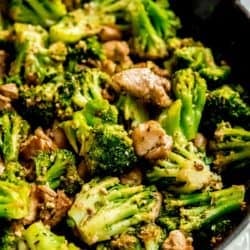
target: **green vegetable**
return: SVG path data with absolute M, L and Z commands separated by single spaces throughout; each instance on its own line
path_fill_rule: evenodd
M 214 134 L 214 140 L 210 141 L 210 149 L 213 153 L 215 157 L 214 162 L 213 160 L 214 167 L 218 172 L 222 172 L 227 170 L 237 168 L 248 168 L 250 160 L 250 131 L 244 129 L 240 127 L 231 127 L 230 123 L 223 122 L 218 124 L 217 128 Z
M 114 177 L 108 177 L 101 180 L 94 178 L 88 183 L 84 184 L 81 191 L 77 196 L 73 204 L 68 213 L 70 226 L 71 225 L 76 228 L 82 240 L 89 245 L 102 241 L 109 240 L 112 236 L 120 234 L 124 232 L 130 227 L 141 223 L 142 222 L 153 222 L 158 215 L 155 210 L 159 205 L 159 195 L 153 186 L 145 187 L 141 185 L 137 186 L 128 186 L 119 184 L 119 179 Z
M 64 236 L 60 236 L 55 234 L 51 232 L 49 228 L 42 224 L 43 223 L 39 221 L 30 225 L 24 232 L 24 238 L 27 243 L 28 248 L 32 250 L 43 250 L 50 249 L 59 250 L 63 249 L 68 250 L 76 250 L 80 249 L 72 243 L 68 243 Z
M 218 221 L 225 216 L 241 210 L 244 205 L 244 200 L 245 190 L 244 186 L 240 185 L 236 185 L 231 187 L 222 189 L 217 191 L 209 192 L 205 192 L 189 194 L 184 194 L 174 197 L 167 195 L 164 200 L 167 212 L 168 211 L 169 215 L 165 214 L 161 219 L 162 224 L 163 226 L 165 222 L 168 229 L 174 224 L 171 224 L 171 211 L 175 213 L 175 218 L 177 222 L 178 222 L 176 226 L 182 230 L 188 232 L 195 230 L 199 230 Z
M 182 133 L 186 138 L 188 140 L 194 139 L 198 131 L 199 126 L 202 114 L 206 99 L 206 94 L 207 88 L 205 80 L 199 76 L 199 74 L 191 69 L 185 69 L 177 71 L 174 75 L 173 82 L 173 90 L 175 95 L 177 99 L 168 109 L 162 111 L 158 119 L 160 123 L 165 130 L 169 135 L 173 135 L 176 133 Z
M 31 24 L 45 26 L 45 27 L 50 26 L 53 24 L 63 16 L 66 14 L 66 8 L 62 1 L 60 0 L 46 0 L 42 1 L 36 0 L 11 0 L 10 2 L 9 13 L 12 19 L 16 22 L 28 23 Z
M 216 128 L 217 124 L 223 121 L 229 122 L 233 125 L 238 125 L 248 129 L 250 128 L 249 122 L 250 120 L 250 107 L 243 99 L 238 92 L 228 85 L 223 85 L 223 86 L 209 92 L 208 93 L 206 99 L 206 103 L 204 109 L 203 117 L 201 123 L 201 129 L 206 133 L 212 134 Z
M 210 187 L 217 188 L 221 188 L 221 182 L 220 177 L 210 171 L 210 167 L 206 163 L 206 157 L 203 153 L 199 152 L 192 142 L 186 142 L 185 140 L 174 138 L 174 144 L 172 150 L 168 152 L 165 159 L 160 159 L 155 162 L 152 169 L 148 170 L 147 175 L 147 180 L 151 183 L 158 185 L 163 188 L 174 191 L 178 193 L 189 193 Z
M 77 193 L 81 187 L 82 181 L 78 174 L 76 167 L 76 162 L 75 157 L 71 151 L 64 149 L 59 149 L 50 153 L 48 152 L 42 152 L 37 155 L 34 160 L 35 164 L 36 172 L 36 180 L 39 184 L 48 185 L 51 189 L 63 188 L 66 193 L 71 195 Z

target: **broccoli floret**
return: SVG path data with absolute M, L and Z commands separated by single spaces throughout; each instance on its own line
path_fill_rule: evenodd
M 104 25 L 111 25 L 115 24 L 117 17 L 121 11 L 125 12 L 124 11 L 129 3 L 129 0 L 118 0 L 120 1 L 108 0 L 102 1 L 98 0 L 94 0 L 87 4 L 85 4 L 83 8 L 76 9 L 72 11 L 67 13 L 61 20 L 50 28 L 50 39 L 53 41 L 62 41 L 68 43 L 74 43 L 84 38 L 89 36 L 98 34 L 103 26 Z
M 142 0 L 143 3 L 145 7 L 149 17 L 155 29 L 159 36 L 163 38 L 166 42 L 171 38 L 176 37 L 177 30 L 181 27 L 180 19 L 177 17 L 173 11 L 169 9 L 169 5 L 168 1 L 162 1 Z
M 112 119 L 117 120 L 117 111 L 114 106 L 109 105 L 108 101 L 104 100 L 102 96 L 102 89 L 103 85 L 107 82 L 108 76 L 104 73 L 97 69 L 87 69 L 74 75 L 70 73 L 65 74 L 65 81 L 63 84 L 59 83 L 57 89 L 55 93 L 55 116 L 62 120 L 66 119 L 71 118 L 74 112 L 83 108 L 86 108 L 86 113 L 93 114 L 98 111 L 98 107 L 102 107 L 103 110 L 100 115 L 103 119 L 103 120 L 108 119 Z M 105 117 L 105 111 L 107 116 L 106 118 Z M 110 118 L 107 117 L 110 115 Z
M 87 140 L 84 145 L 84 150 L 85 151 L 81 152 L 85 160 L 85 162 L 89 170 L 92 175 L 96 174 L 99 175 L 120 174 L 131 167 L 136 161 L 136 156 L 132 144 L 132 139 L 129 138 L 127 133 L 122 126 L 118 125 L 108 124 L 103 125 L 95 126 L 91 131 Z
M 216 128 L 217 124 L 223 121 L 230 122 L 233 126 L 237 125 L 241 126 L 246 129 L 250 129 L 250 107 L 241 97 L 239 93 L 228 85 L 225 85 L 212 91 L 208 92 L 207 96 L 200 128 L 203 132 L 208 134 L 212 134 Z
M 158 215 L 158 207 L 160 204 L 159 194 L 153 186 L 146 187 L 141 185 L 137 186 L 129 186 L 120 184 L 118 178 L 114 177 L 108 177 L 101 180 L 94 178 L 88 183 L 84 184 L 81 191 L 77 196 L 73 204 L 68 213 L 69 219 L 69 224 L 77 229 L 80 237 L 86 244 L 91 245 L 101 241 L 110 240 L 112 236 L 118 235 L 128 230 L 131 226 L 138 225 L 143 222 L 153 222 Z
M 29 23 L 34 25 L 38 25 L 45 26 L 45 27 L 50 26 L 56 22 L 59 19 L 66 14 L 66 8 L 62 1 L 60 0 L 46 0 L 42 1 L 34 0 L 11 0 L 9 6 L 9 13 L 12 19 L 16 22 Z
M 147 178 L 150 183 L 154 183 L 161 187 L 165 187 L 170 190 L 180 193 L 189 193 L 206 188 L 210 187 L 215 188 L 221 188 L 221 182 L 220 177 L 215 174 L 211 172 L 209 166 L 205 162 L 205 158 L 204 153 L 199 152 L 192 142 L 186 142 L 182 140 L 174 138 L 174 144 L 172 150 L 168 152 L 166 158 L 164 159 L 157 160 L 153 168 L 147 172 Z
M 33 127 L 41 126 L 48 127 L 53 121 L 55 116 L 55 112 L 54 97 L 57 92 L 58 85 L 54 83 L 46 83 L 46 84 L 31 86 L 27 85 L 27 84 L 20 86 L 19 91 L 19 99 L 16 101 L 15 106 L 18 111 L 24 118 L 28 120 Z
M 200 74 L 207 82 L 209 89 L 212 89 L 225 82 L 229 77 L 231 72 L 231 68 L 227 65 L 220 65 L 222 66 L 218 66 L 208 67 L 204 68 L 199 71 Z
M 140 101 L 133 97 L 127 94 L 128 95 L 120 95 L 116 105 L 119 111 L 121 111 L 124 122 L 127 123 L 129 127 L 135 127 L 141 123 L 142 123 L 149 120 L 149 115 L 147 111 L 145 106 Z
M 8 181 L 4 181 L 0 180 L 0 216 L 1 218 L 12 219 L 19 219 L 23 218 L 28 215 L 29 210 L 30 198 L 30 193 L 31 189 L 29 184 L 21 180 L 16 183 L 13 183 Z
M 11 69 L 10 67 L 9 77 L 15 77 L 19 76 L 22 80 L 32 84 L 39 84 L 43 82 L 47 79 L 51 79 L 52 78 L 59 73 L 63 72 L 62 57 L 63 52 L 66 60 L 66 55 L 67 51 L 63 44 L 59 43 L 54 44 L 50 45 L 50 48 L 47 48 L 48 40 L 48 32 L 40 26 L 36 26 L 29 24 L 19 23 L 15 23 L 13 27 L 15 38 L 14 42 L 16 49 L 16 56 L 15 60 L 11 64 Z
M 181 195 L 177 197 L 167 196 L 164 201 L 165 201 L 166 209 L 169 210 L 174 210 L 178 213 L 179 219 L 179 223 L 178 228 L 184 231 L 189 232 L 196 230 L 199 230 L 206 226 L 210 225 L 218 221 L 225 216 L 241 210 L 244 206 L 244 202 L 245 190 L 244 186 L 238 185 L 237 187 L 236 185 L 231 187 L 212 192 L 206 192 L 190 194 Z
M 79 248 L 72 243 L 70 243 L 66 240 L 64 236 L 61 236 L 57 235 L 50 231 L 50 229 L 41 222 L 39 221 L 32 224 L 24 231 L 23 235 L 29 249 L 33 250 L 40 249 L 38 250 L 54 249 L 75 250 L 80 250 L 80 248 Z
M 130 15 L 131 21 L 132 35 L 131 44 L 132 52 L 138 56 L 144 58 L 148 58 L 152 59 L 161 58 L 167 55 L 167 47 L 165 41 L 158 34 L 155 28 L 151 22 L 147 12 L 142 2 L 143 1 L 138 0 L 133 2 L 136 4 L 131 5 Z
M 53 81 L 39 85 L 31 86 L 26 84 L 19 87 L 19 98 L 16 102 L 16 108 L 34 127 L 39 126 L 49 127 L 56 116 L 60 120 L 70 119 L 75 111 L 80 110 L 85 107 L 86 103 L 90 100 L 95 100 L 92 105 L 103 105 L 105 110 L 107 106 L 115 112 L 113 107 L 108 106 L 108 102 L 103 100 L 102 95 L 102 85 L 106 80 L 106 74 L 96 69 L 88 69 L 83 72 L 80 72 L 76 74 L 66 73 L 63 75 L 59 75 Z M 99 100 L 102 100 L 101 104 Z
M 20 230 L 19 227 L 17 231 L 15 223 L 16 222 L 12 223 L 10 221 L 2 220 L 0 222 L 1 227 L 0 228 L 0 236 L 1 234 L 0 241 L 0 249 L 3 250 L 7 250 L 26 249 L 26 244 L 20 234 Z M 21 233 L 22 231 L 24 229 L 21 229 Z
M 127 232 L 121 234 L 121 235 L 114 237 L 116 238 L 109 241 L 98 243 L 96 247 L 96 250 L 141 250 L 143 249 L 140 241 L 137 236 L 133 234 L 136 232 L 130 232 L 130 230 Z
M 71 195 L 77 193 L 80 189 L 82 183 L 83 183 L 77 172 L 76 165 L 76 160 L 74 155 L 71 151 L 64 149 L 59 149 L 52 152 L 42 152 L 37 155 L 34 159 L 36 172 L 36 180 L 38 184 L 48 185 L 51 189 L 63 188 L 66 193 Z
M 194 139 L 197 133 L 206 99 L 206 92 L 207 88 L 205 80 L 199 76 L 199 74 L 191 69 L 184 69 L 176 72 L 173 79 L 173 91 L 177 100 L 167 109 L 162 112 L 159 117 L 159 122 L 169 135 L 173 135 L 181 132 L 185 136 L 187 140 Z
M 153 59 L 165 57 L 167 54 L 167 46 L 166 41 L 171 37 L 175 36 L 177 29 L 180 28 L 180 22 L 179 20 L 172 11 L 168 9 L 168 5 L 163 4 L 150 0 L 140 0 L 132 2 L 134 3 L 129 6 L 128 5 L 130 18 L 132 34 L 131 45 L 133 53 L 140 57 Z
M 77 70 L 77 66 L 83 64 L 87 62 L 90 57 L 92 61 L 93 60 L 102 60 L 106 57 L 103 50 L 102 45 L 98 40 L 97 36 L 92 36 L 90 37 L 89 37 L 84 40 L 82 40 L 72 46 L 69 47 L 69 50 L 67 58 L 67 63 L 66 61 L 68 71 L 70 72 L 74 72 Z
M 168 48 L 171 52 L 172 49 L 172 56 L 169 60 L 165 62 L 165 66 L 170 69 L 171 73 L 174 70 L 179 69 L 190 68 L 200 73 L 200 74 L 207 82 L 209 88 L 213 88 L 219 84 L 223 83 L 229 77 L 231 70 L 229 66 L 225 64 L 219 65 L 216 64 L 212 53 L 211 49 L 204 47 L 201 43 L 186 39 L 179 39 L 174 38 L 168 42 Z
M 231 127 L 230 123 L 223 122 L 218 124 L 217 128 L 214 134 L 214 140 L 210 141 L 210 149 L 215 157 L 213 163 L 215 170 L 221 173 L 226 170 L 230 170 L 240 168 L 244 168 L 249 166 L 250 158 L 250 131 L 244 129 L 240 127 Z
M 132 141 L 123 127 L 116 124 L 117 120 L 117 110 L 106 101 L 102 100 L 101 102 L 91 101 L 87 103 L 85 109 L 74 113 L 72 120 L 65 121 L 61 125 L 73 149 L 83 157 L 86 163 L 87 168 L 91 175 L 96 174 L 106 175 L 111 174 L 119 174 L 130 168 L 136 160 L 135 152 L 133 148 Z
M 0 152 L 6 164 L 10 162 L 15 162 L 18 160 L 19 154 L 20 145 L 23 140 L 27 137 L 29 129 L 29 124 L 20 116 L 15 112 L 13 111 L 4 111 L 0 116 Z
M 162 228 L 159 226 L 153 223 L 152 223 L 142 226 L 140 229 L 139 237 L 142 241 L 144 245 L 145 250 L 159 250 L 165 238 L 165 234 Z

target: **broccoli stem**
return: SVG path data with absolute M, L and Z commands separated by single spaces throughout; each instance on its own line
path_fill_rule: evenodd
M 250 159 L 250 147 L 246 147 L 239 152 L 231 152 L 230 154 L 226 155 L 222 155 L 218 154 L 216 155 L 216 159 L 214 160 L 214 164 L 220 168 L 222 168 L 229 165 L 233 164 L 240 161 Z
M 134 195 L 126 201 L 122 200 L 108 206 L 102 209 L 100 209 L 96 215 L 92 216 L 91 220 L 86 221 L 83 225 L 81 222 L 81 226 L 78 229 L 82 237 L 87 244 L 91 245 L 96 242 L 110 239 L 111 236 L 119 234 L 125 231 L 128 227 L 136 224 L 141 221 L 148 220 L 146 210 L 144 213 L 143 209 L 149 198 L 150 192 L 147 190 Z
M 248 131 L 242 128 L 238 127 L 233 127 L 235 128 L 230 127 L 222 126 L 224 127 L 219 127 L 215 132 L 215 139 L 216 137 L 219 141 L 225 139 L 223 138 L 232 137 L 237 137 L 242 138 L 246 140 L 250 140 L 250 131 Z
M 182 101 L 179 99 L 174 102 L 173 102 L 169 108 L 163 111 L 160 115 L 158 119 L 159 122 L 166 132 L 167 134 L 172 136 L 176 134 L 177 133 L 181 132 L 181 119 Z
M 240 210 L 244 206 L 245 187 L 242 185 L 234 185 L 234 186 L 216 191 L 190 194 L 180 195 L 176 198 L 174 198 L 171 196 L 166 197 L 165 202 L 167 211 L 174 211 L 176 215 L 179 210 L 179 217 L 180 229 L 188 232 L 201 229 L 201 228 L 210 224 L 224 216 Z M 163 224 L 164 222 L 164 218 L 166 223 L 168 223 L 168 217 L 163 217 Z
M 49 25 L 53 24 L 53 20 L 52 22 L 51 17 L 47 10 L 45 9 L 43 3 L 45 1 L 41 2 L 40 2 L 36 0 L 26 0 L 28 3 L 35 11 L 41 19 L 42 20 L 46 20 L 47 23 L 45 24 Z

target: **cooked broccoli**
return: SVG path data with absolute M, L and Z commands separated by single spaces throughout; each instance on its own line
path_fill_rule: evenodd
M 203 77 L 207 82 L 209 90 L 210 89 L 212 89 L 224 83 L 229 77 L 231 72 L 231 68 L 228 65 L 224 64 L 225 65 L 217 66 L 207 67 L 200 70 L 199 72 L 202 78 Z
M 7 220 L 1 220 L 0 223 L 1 227 L 0 228 L 0 236 L 1 234 L 0 241 L 0 249 L 3 250 L 14 250 L 18 249 L 21 250 L 25 250 L 26 248 L 26 244 L 23 239 L 21 235 L 23 228 L 19 229 L 17 225 L 15 225 L 15 222 L 5 221 Z M 20 232 L 21 230 L 21 234 Z
M 71 151 L 64 149 L 59 149 L 52 152 L 41 152 L 34 158 L 36 174 L 36 182 L 39 184 L 48 185 L 51 189 L 63 188 L 65 192 L 71 195 L 77 193 L 80 189 L 82 183 L 83 183 L 81 179 L 78 174 L 76 167 L 76 160 L 74 155 Z
M 224 63 L 224 64 L 218 66 L 215 62 L 211 49 L 205 47 L 200 43 L 192 41 L 188 41 L 187 39 L 179 40 L 174 38 L 173 40 L 169 42 L 168 47 L 169 50 L 173 50 L 173 54 L 168 61 L 165 62 L 165 66 L 170 67 L 170 71 L 186 68 L 190 68 L 195 71 L 199 72 L 202 77 L 207 81 L 209 88 L 213 88 L 219 84 L 223 83 L 229 76 L 231 71 L 230 67 Z
M 19 154 L 20 145 L 23 140 L 27 137 L 29 129 L 29 124 L 20 116 L 14 111 L 4 111 L 0 116 L 0 152 L 6 164 L 10 162 L 15 162 L 18 160 Z
M 45 26 L 45 27 L 50 26 L 53 24 L 63 16 L 66 14 L 66 8 L 62 1 L 60 0 L 46 0 L 42 1 L 36 0 L 11 0 L 9 4 L 9 14 L 12 19 L 16 22 L 29 23 L 29 24 Z
M 124 232 L 126 233 L 123 233 L 117 237 L 117 236 L 113 239 L 109 241 L 98 243 L 96 247 L 96 250 L 141 250 L 143 249 L 140 241 L 135 235 L 129 232 Z
M 215 170 L 219 172 L 223 172 L 225 170 L 241 168 L 248 167 L 250 162 L 250 131 L 244 129 L 240 127 L 231 127 L 230 123 L 224 122 L 218 124 L 217 128 L 214 134 L 214 140 L 210 141 L 210 150 L 214 153 L 215 158 L 213 162 Z
M 4 181 L 0 180 L 0 216 L 1 218 L 12 219 L 19 219 L 23 218 L 28 215 L 29 210 L 30 198 L 30 193 L 31 189 L 29 184 L 21 180 L 16 183 L 12 183 L 8 181 Z
M 159 36 L 165 40 L 166 42 L 171 38 L 176 37 L 176 33 L 177 31 L 181 26 L 180 20 L 175 14 L 172 10 L 169 9 L 169 4 L 167 0 L 162 1 L 142 0 L 143 3 L 150 19 L 150 20 Z
M 147 172 L 147 178 L 150 183 L 154 183 L 161 187 L 165 187 L 178 193 L 189 193 L 206 188 L 210 187 L 215 188 L 221 187 L 221 181 L 219 177 L 215 174 L 211 172 L 209 166 L 205 162 L 205 158 L 204 153 L 199 152 L 192 142 L 186 142 L 182 140 L 174 138 L 174 144 L 172 150 L 168 152 L 166 158 L 164 159 L 157 160 L 153 168 Z
M 63 41 L 67 43 L 74 43 L 85 37 L 97 34 L 101 29 L 103 25 L 109 25 L 119 24 L 118 21 L 122 23 L 123 27 L 125 26 L 131 29 L 132 35 L 131 44 L 133 49 L 133 53 L 139 56 L 149 58 L 159 58 L 164 57 L 167 53 L 165 40 L 176 35 L 176 31 L 180 26 L 180 21 L 171 10 L 169 10 L 167 6 L 151 0 L 137 0 L 133 2 L 126 0 L 113 1 L 115 0 L 107 1 L 93 0 L 90 4 L 85 4 L 83 9 L 77 9 L 70 12 L 57 23 L 50 28 L 50 38 L 54 41 Z
M 156 250 L 160 249 L 162 243 L 163 243 L 165 236 L 165 234 L 162 228 L 159 226 L 153 223 L 152 223 L 142 226 L 140 229 L 139 237 L 142 241 L 144 245 L 145 250 Z
M 52 82 L 40 85 L 30 86 L 27 84 L 20 86 L 19 91 L 19 99 L 16 101 L 15 106 L 18 111 L 24 118 L 28 120 L 33 127 L 41 126 L 48 127 L 52 123 L 54 119 L 55 109 L 54 100 L 54 96 L 57 91 L 58 85 Z
M 238 125 L 250 130 L 250 106 L 243 100 L 238 92 L 228 85 L 225 85 L 212 91 L 208 92 L 201 122 L 201 126 L 200 128 L 203 132 L 208 134 L 212 134 L 216 128 L 217 124 L 223 121 L 229 122 L 233 125 Z
M 62 127 L 73 149 L 82 156 L 83 156 L 87 167 L 91 175 L 96 174 L 106 175 L 122 173 L 129 168 L 135 163 L 136 159 L 133 147 L 132 142 L 127 133 L 121 125 L 116 124 L 117 120 L 117 110 L 106 101 L 102 100 L 103 101 L 89 101 L 86 105 L 84 110 L 73 113 L 73 119 L 62 123 Z
M 91 131 L 84 145 L 84 150 L 85 151 L 81 152 L 84 157 L 87 167 L 91 174 L 96 174 L 100 175 L 105 174 L 120 174 L 131 167 L 133 163 L 136 163 L 136 158 L 132 144 L 132 140 L 129 138 L 127 133 L 122 126 L 118 125 L 108 124 L 103 125 L 95 126 Z
M 102 45 L 98 40 L 97 36 L 92 36 L 85 39 L 86 40 L 81 40 L 76 44 L 73 45 L 69 47 L 69 50 L 66 63 L 68 71 L 73 72 L 77 71 L 77 66 L 83 64 L 87 62 L 90 57 L 92 61 L 93 60 L 102 60 L 106 57 L 102 48 Z
M 161 58 L 167 55 L 167 49 L 165 41 L 160 36 L 151 22 L 147 12 L 141 0 L 136 1 L 132 1 L 136 4 L 131 5 L 131 9 L 130 13 L 131 17 L 132 36 L 131 43 L 132 52 L 140 57 L 153 59 L 157 58 Z
M 140 101 L 133 97 L 127 94 L 128 95 L 120 95 L 116 105 L 119 111 L 121 111 L 122 115 L 122 121 L 123 119 L 126 124 L 127 122 L 129 127 L 134 127 L 144 122 L 149 120 L 149 114 L 144 105 Z
M 158 208 L 160 204 L 159 194 L 153 186 L 146 187 L 141 185 L 137 186 L 129 186 L 120 184 L 118 178 L 114 177 L 108 177 L 101 180 L 94 178 L 88 183 L 84 184 L 81 191 L 77 196 L 73 204 L 68 213 L 69 219 L 69 224 L 77 229 L 80 237 L 86 244 L 91 245 L 101 241 L 110 240 L 112 236 L 118 235 L 126 231 L 132 226 L 137 225 L 143 222 L 153 222 L 158 215 Z
M 60 75 L 52 81 L 44 84 L 32 86 L 25 84 L 19 87 L 19 98 L 16 102 L 16 108 L 34 127 L 39 126 L 47 127 L 51 124 L 55 117 L 60 120 L 70 119 L 74 112 L 83 108 L 89 100 L 96 100 L 96 104 L 99 99 L 103 100 L 102 95 L 102 85 L 106 80 L 106 74 L 96 69 L 87 69 L 87 70 L 74 74 L 68 72 L 63 75 Z M 105 102 L 104 100 L 101 105 Z
M 50 31 L 50 39 L 53 41 L 62 41 L 68 43 L 74 43 L 84 38 L 89 36 L 98 34 L 104 25 L 111 25 L 115 24 L 118 14 L 126 8 L 130 1 L 128 0 L 118 0 L 120 1 L 108 0 L 103 1 L 97 0 L 93 0 L 91 3 L 85 4 L 83 8 L 76 9 L 72 11 L 67 13 L 59 22 L 51 26 Z
M 62 58 L 62 54 L 64 54 L 65 60 L 67 51 L 64 45 L 60 43 L 51 44 L 49 48 L 47 47 L 48 41 L 48 32 L 40 26 L 36 26 L 29 24 L 19 23 L 15 23 L 13 26 L 15 38 L 14 42 L 15 44 L 17 54 L 15 60 L 11 64 L 10 72 L 9 73 L 9 77 L 15 77 L 19 76 L 20 79 L 29 83 L 34 84 L 39 84 L 43 82 L 47 79 L 51 79 L 52 78 L 59 73 L 63 71 Z
M 50 231 L 50 229 L 41 222 L 39 221 L 30 225 L 23 233 L 25 241 L 27 242 L 27 247 L 32 250 L 37 250 L 37 249 L 41 250 L 52 249 L 75 250 L 80 250 L 80 248 L 79 248 L 72 243 L 70 243 L 66 240 L 64 236 L 61 236 L 57 235 Z
M 191 69 L 184 69 L 176 72 L 173 79 L 173 91 L 177 100 L 167 109 L 162 112 L 159 117 L 159 122 L 169 135 L 173 135 L 181 132 L 185 136 L 187 140 L 194 139 L 197 133 L 206 99 L 206 92 L 207 88 L 205 80 L 199 76 L 199 74 Z
M 179 223 L 178 228 L 184 231 L 189 232 L 196 230 L 199 230 L 205 226 L 210 225 L 216 221 L 218 221 L 226 215 L 230 215 L 234 212 L 240 211 L 244 206 L 244 201 L 245 189 L 243 185 L 236 185 L 231 187 L 212 192 L 207 192 L 188 194 L 183 194 L 176 197 L 172 197 L 171 195 L 167 195 L 164 201 L 165 202 L 166 210 L 174 210 L 178 215 L 179 219 Z
M 177 29 L 180 28 L 180 22 L 179 20 L 172 11 L 168 9 L 168 4 L 164 5 L 154 1 L 150 0 L 139 0 L 134 2 L 128 7 L 130 16 L 132 34 L 131 45 L 133 53 L 140 57 L 147 58 L 153 58 L 151 59 L 161 58 L 167 55 L 167 48 L 166 41 L 171 37 L 175 36 Z

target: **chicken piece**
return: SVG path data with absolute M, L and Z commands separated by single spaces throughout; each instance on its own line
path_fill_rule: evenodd
M 155 160 L 166 157 L 168 151 L 171 150 L 173 142 L 172 137 L 167 135 L 158 122 L 151 120 L 141 124 L 133 130 L 132 135 L 133 142 L 136 154 L 150 160 Z
M 106 55 L 106 60 L 102 61 L 102 70 L 111 75 L 112 75 L 116 72 L 120 72 L 120 71 L 131 67 L 133 63 L 129 56 L 130 51 L 128 45 L 125 41 L 121 41 L 113 40 L 105 43 L 103 45 L 104 54 Z
M 55 145 L 59 148 L 66 148 L 68 144 L 67 143 L 67 139 L 64 132 L 58 125 L 59 124 L 54 124 L 52 128 L 47 131 L 46 132 L 50 138 L 51 138 Z
M 163 77 L 170 77 L 170 75 L 168 71 L 168 70 L 161 68 L 156 64 L 152 61 L 147 61 L 145 62 L 141 62 L 134 65 L 135 68 L 148 68 L 152 70 L 156 75 Z
M 129 69 L 115 74 L 112 78 L 111 84 L 115 91 L 120 92 L 124 91 L 136 97 L 141 99 L 145 102 L 152 103 L 157 105 L 161 107 L 166 107 L 171 104 L 171 100 L 167 93 L 170 91 L 170 82 L 166 78 L 158 76 L 158 75 L 148 68 L 132 68 L 134 69 Z
M 119 62 L 124 61 L 126 60 L 130 52 L 128 44 L 124 41 L 120 41 L 112 40 L 114 41 L 109 41 L 103 44 L 103 49 L 105 54 L 107 58 L 115 62 Z
M 37 197 L 39 204 L 39 209 L 38 215 L 39 219 L 43 221 L 43 223 L 52 226 L 54 226 L 59 223 L 66 214 L 72 203 L 71 199 L 67 197 L 65 193 L 62 191 L 58 191 L 56 192 L 48 187 L 48 186 L 43 185 L 39 185 L 38 187 L 37 185 Z
M 175 230 L 170 232 L 168 237 L 164 242 L 162 246 L 162 250 L 193 250 L 192 241 L 193 241 L 191 237 L 185 237 L 185 235 L 179 230 Z
M 122 184 L 131 185 L 140 185 L 142 182 L 142 173 L 140 169 L 138 168 L 133 168 L 130 172 L 123 174 L 120 178 Z
M 113 26 L 103 26 L 101 30 L 99 35 L 101 40 L 102 41 L 104 42 L 114 40 L 121 40 L 122 36 L 122 33 L 121 32 L 117 27 Z
M 4 50 L 0 50 L 0 78 L 1 78 L 5 75 L 6 71 L 6 61 L 8 57 L 8 55 L 6 51 Z
M 19 95 L 17 85 L 13 83 L 8 83 L 10 84 L 4 84 L 0 86 L 0 94 L 11 99 L 12 100 L 18 99 Z
M 21 155 L 25 160 L 29 160 L 36 156 L 40 151 L 47 152 L 53 151 L 53 150 L 57 149 L 57 145 L 46 135 L 42 129 L 43 128 L 37 128 L 35 131 L 34 135 L 29 136 L 28 139 L 21 144 L 20 153 Z
M 10 109 L 12 107 L 11 103 L 11 99 L 10 98 L 0 94 L 0 110 Z

